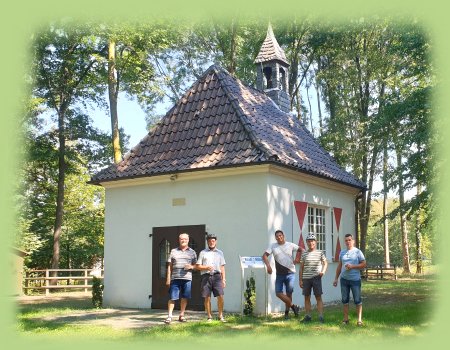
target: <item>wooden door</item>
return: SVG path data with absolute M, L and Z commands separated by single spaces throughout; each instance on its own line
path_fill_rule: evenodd
M 205 249 L 205 225 L 191 225 L 189 226 L 157 227 L 153 227 L 152 272 L 152 300 L 151 307 L 154 309 L 167 309 L 168 295 L 168 288 L 166 285 L 167 263 L 167 259 L 170 253 L 171 249 L 178 247 L 178 236 L 182 233 L 188 233 L 190 238 L 189 241 L 189 246 L 194 249 L 198 256 L 201 250 Z M 187 309 L 204 311 L 203 299 L 200 294 L 200 271 L 193 271 L 192 290 L 192 297 L 188 303 Z M 179 302 L 176 301 L 175 308 L 179 310 Z

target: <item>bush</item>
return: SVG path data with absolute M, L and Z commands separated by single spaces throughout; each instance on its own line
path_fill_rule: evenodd
M 103 290 L 104 286 L 101 282 L 100 278 L 94 276 L 93 278 L 92 293 L 92 302 L 94 307 L 96 308 L 100 308 L 102 307 L 103 299 Z
M 246 289 L 244 293 L 245 300 L 244 309 L 243 311 L 245 315 L 249 316 L 253 315 L 256 302 L 256 296 L 255 279 L 251 276 L 246 282 Z

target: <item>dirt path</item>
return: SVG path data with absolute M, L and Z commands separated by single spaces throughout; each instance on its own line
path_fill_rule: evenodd
M 143 309 L 113 308 L 106 308 L 98 310 L 91 308 L 91 296 L 82 292 L 68 293 L 53 294 L 47 297 L 43 296 L 21 296 L 16 298 L 19 307 L 25 307 L 28 305 L 40 305 L 43 309 L 56 307 L 59 308 L 67 307 L 80 309 L 69 315 L 59 315 L 48 317 L 37 317 L 36 320 L 49 321 L 59 323 L 69 323 L 90 326 L 95 325 L 110 326 L 117 329 L 133 329 L 146 328 L 157 325 L 163 325 L 163 322 L 167 315 L 167 310 Z M 205 319 L 205 313 L 198 311 L 187 311 L 186 314 L 187 321 L 200 321 Z M 174 311 L 174 322 L 177 322 L 178 310 Z

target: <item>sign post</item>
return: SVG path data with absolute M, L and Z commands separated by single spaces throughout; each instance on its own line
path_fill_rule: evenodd
M 245 256 L 243 257 L 239 256 L 240 263 L 241 269 L 241 314 L 243 314 L 244 302 L 244 288 L 245 290 L 244 273 L 245 269 L 264 269 L 265 282 L 264 285 L 264 296 L 265 314 L 266 317 L 268 313 L 268 294 L 267 275 L 266 266 L 261 256 Z

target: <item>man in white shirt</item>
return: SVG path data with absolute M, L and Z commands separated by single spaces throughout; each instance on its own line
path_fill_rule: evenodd
M 272 253 L 275 261 L 276 275 L 275 288 L 276 296 L 285 303 L 285 319 L 289 319 L 289 309 L 293 310 L 295 316 L 298 317 L 299 311 L 299 306 L 292 303 L 292 295 L 294 287 L 295 277 L 295 264 L 299 263 L 299 260 L 294 260 L 293 254 L 297 252 L 302 252 L 302 248 L 293 243 L 285 241 L 284 233 L 280 230 L 276 230 L 275 235 L 276 243 L 271 244 L 264 253 L 262 257 L 263 260 L 266 265 L 268 274 L 272 274 L 272 270 L 268 258 Z M 285 293 L 283 293 L 283 285 L 285 289 Z
M 223 252 L 216 248 L 216 244 L 217 238 L 215 234 L 207 234 L 207 243 L 208 247 L 200 252 L 195 269 L 201 271 L 201 293 L 204 300 L 205 311 L 207 312 L 208 322 L 212 321 L 211 304 L 211 292 L 217 298 L 218 312 L 218 317 L 221 322 L 226 322 L 223 314 L 224 302 L 224 289 L 226 284 L 225 273 L 225 261 Z

